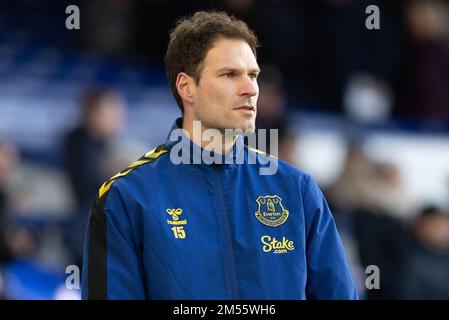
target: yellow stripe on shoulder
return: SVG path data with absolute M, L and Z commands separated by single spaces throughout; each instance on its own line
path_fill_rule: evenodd
M 161 155 L 166 153 L 170 151 L 166 149 L 162 149 L 158 151 L 156 151 L 156 148 L 145 154 L 145 157 L 152 159 L 156 159 L 157 158 Z
M 156 152 L 156 148 L 145 154 L 143 158 L 136 161 L 129 165 L 127 169 L 134 169 L 134 168 L 149 162 L 155 161 L 153 160 L 156 159 L 163 154 L 168 152 L 168 150 L 164 149 L 160 150 Z
M 259 154 L 261 154 L 275 159 L 279 159 L 278 158 L 272 155 L 255 148 L 247 145 L 248 150 L 250 150 Z
M 129 166 L 129 167 L 127 168 L 132 169 L 146 163 L 150 162 L 152 160 L 140 160 L 136 161 L 130 165 Z
M 129 168 L 125 169 L 125 171 L 122 171 L 118 173 L 112 177 L 111 176 L 110 180 L 114 180 L 120 177 L 124 176 L 130 172 L 131 171 L 133 170 L 131 169 L 127 169 Z
M 109 182 L 105 182 L 101 187 L 99 191 L 98 196 L 100 198 L 110 189 L 114 181 L 115 180 L 113 180 Z
M 99 198 L 109 191 L 112 185 L 117 179 L 126 175 L 140 166 L 144 164 L 149 163 L 154 161 L 163 154 L 164 154 L 170 151 L 163 148 L 157 151 L 158 147 L 145 154 L 142 158 L 136 161 L 131 164 L 125 169 L 118 173 L 112 177 L 102 185 L 98 193 Z

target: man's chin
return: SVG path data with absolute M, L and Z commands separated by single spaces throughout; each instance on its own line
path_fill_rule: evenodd
M 241 130 L 242 132 L 249 133 L 254 133 L 255 129 L 255 123 L 251 121 L 252 122 L 247 121 L 249 122 L 242 122 L 234 124 L 233 127 L 236 130 Z
M 226 125 L 222 124 L 221 125 L 214 127 L 224 131 L 228 130 L 233 131 L 240 131 L 243 133 L 250 133 L 250 134 L 255 132 L 255 121 L 236 121 L 232 122 L 228 122 Z
M 253 134 L 255 132 L 255 128 L 251 126 L 235 126 L 235 127 L 228 129 L 234 131 L 234 133 L 241 134 Z

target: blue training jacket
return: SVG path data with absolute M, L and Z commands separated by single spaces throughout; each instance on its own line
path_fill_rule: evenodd
M 150 152 L 103 184 L 94 202 L 88 224 L 83 262 L 82 299 L 321 299 L 358 299 L 357 294 L 334 220 L 323 195 L 314 180 L 308 175 L 279 159 L 275 175 L 260 175 L 260 169 L 276 159 L 244 145 L 241 136 L 226 157 L 244 157 L 244 163 L 205 164 L 174 164 L 169 153 L 172 149 L 187 144 L 191 160 L 204 150 L 185 138 L 179 142 L 170 140 Z M 249 157 L 256 155 L 256 164 L 250 164 Z M 171 130 L 180 127 L 179 118 Z

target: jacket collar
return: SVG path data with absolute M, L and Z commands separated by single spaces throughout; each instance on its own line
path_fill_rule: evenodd
M 209 165 L 213 165 L 234 166 L 238 164 L 242 164 L 244 160 L 244 140 L 242 135 L 239 135 L 231 150 L 230 150 L 225 154 L 214 153 L 213 151 L 209 151 L 196 144 L 186 135 L 186 131 L 182 129 L 182 118 L 178 118 L 174 123 L 167 137 L 165 145 L 171 152 L 173 148 L 174 153 L 169 155 L 174 157 L 179 161 L 180 159 L 182 164 L 183 163 Z

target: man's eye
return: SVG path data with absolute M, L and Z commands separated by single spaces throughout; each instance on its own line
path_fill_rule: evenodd
M 227 73 L 225 73 L 224 76 L 230 78 L 234 77 L 235 75 L 235 73 L 231 72 Z
M 249 76 L 251 79 L 256 79 L 258 75 L 255 73 L 250 73 Z

